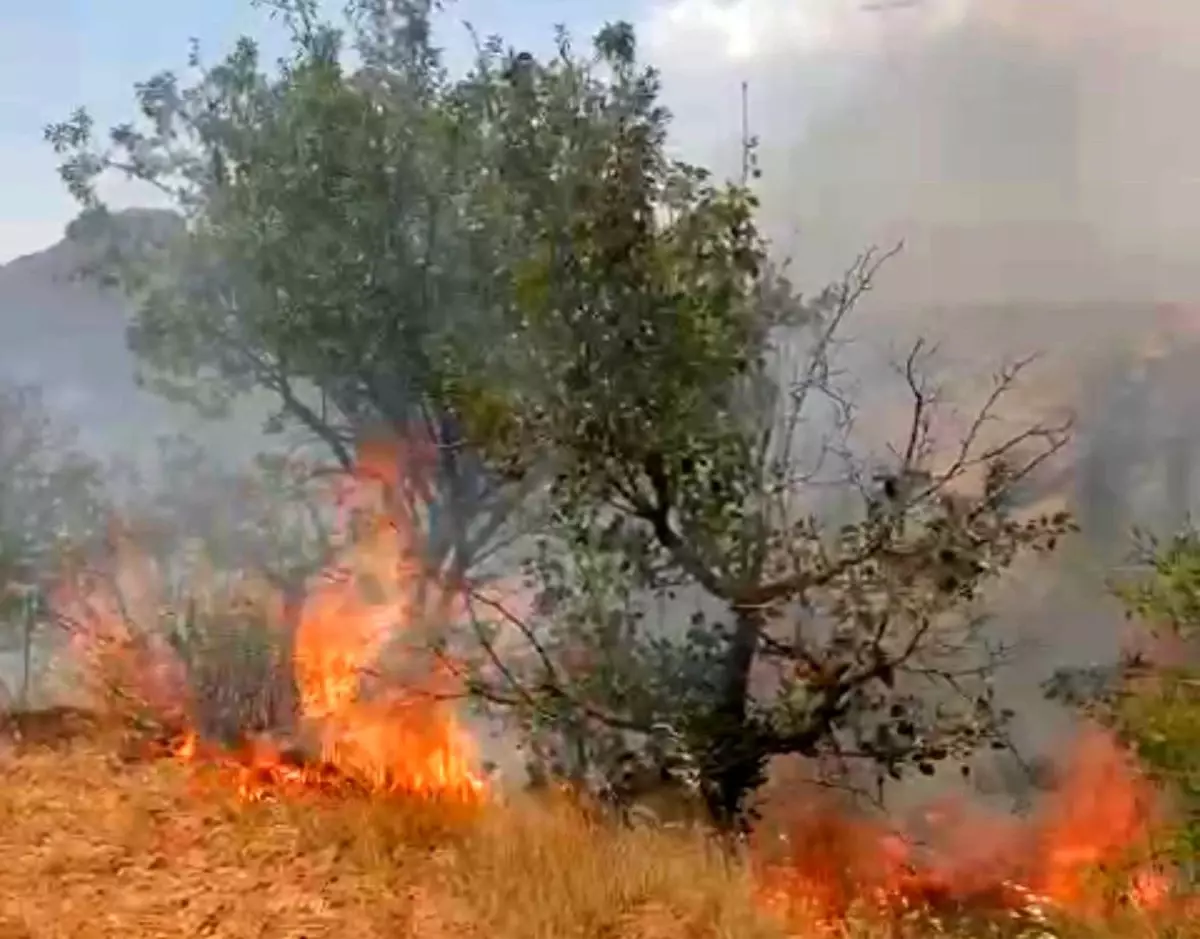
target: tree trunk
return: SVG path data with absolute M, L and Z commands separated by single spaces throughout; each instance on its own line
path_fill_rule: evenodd
M 286 736 L 293 736 L 297 733 L 300 717 L 299 691 L 296 682 L 295 640 L 307 593 L 305 583 L 290 581 L 283 586 L 283 612 L 282 635 L 277 638 L 278 645 L 272 651 L 274 655 L 274 671 L 270 710 L 271 724 Z
M 705 802 L 714 823 L 728 833 L 742 833 L 747 827 L 747 799 L 765 780 L 766 757 L 759 732 L 749 717 L 750 676 L 763 619 L 759 610 L 736 610 L 736 626 L 724 664 L 723 688 L 715 713 L 710 745 L 702 760 L 701 771 Z

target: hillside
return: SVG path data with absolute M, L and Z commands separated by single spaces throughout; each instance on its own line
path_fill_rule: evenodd
M 0 935 L 21 939 L 211 936 L 226 939 L 321 939 L 344 935 L 425 939 L 778 939 L 821 936 L 848 939 L 1069 936 L 1079 939 L 1195 935 L 1190 894 L 1169 895 L 1161 878 L 1140 860 L 1155 826 L 1144 781 L 1104 736 L 1081 737 L 1062 757 L 1059 789 L 1025 817 L 961 810 L 926 811 L 926 838 L 853 812 L 809 788 L 778 791 L 756 834 L 733 853 L 723 854 L 702 829 L 646 823 L 627 826 L 566 796 L 484 790 L 473 798 L 452 797 L 431 781 L 424 789 L 397 791 L 339 776 L 335 765 L 284 764 L 242 753 L 157 759 L 111 722 L 60 724 L 47 712 L 41 736 L 14 741 L 0 734 L 0 847 L 6 862 L 0 873 Z M 1128 880 L 1109 865 L 1127 857 Z M 402 764 L 420 754 L 397 751 Z
M 183 431 L 193 434 L 219 450 L 235 453 L 259 446 L 260 442 L 254 420 L 245 417 L 226 427 L 197 419 L 188 409 L 170 404 L 136 384 L 134 359 L 126 347 L 124 335 L 129 306 L 117 293 L 72 275 L 86 258 L 80 244 L 66 237 L 51 248 L 16 259 L 0 267 L 0 381 L 38 384 L 43 388 L 48 404 L 64 421 L 78 428 L 87 447 L 105 457 L 149 457 L 158 436 Z M 130 232 L 150 233 L 168 222 L 163 213 L 135 211 L 120 214 Z
M 0 847 L 7 862 L 0 874 L 0 935 L 19 939 L 211 936 L 223 939 L 320 939 L 345 936 L 434 939 L 538 939 L 624 937 L 631 939 L 783 939 L 784 933 L 755 910 L 744 874 L 724 867 L 696 838 L 596 828 L 577 813 L 515 808 L 490 812 L 482 819 L 432 806 L 317 797 L 294 803 L 243 805 L 216 778 L 198 779 L 176 763 L 124 763 L 102 749 L 78 747 L 71 750 L 0 754 L 6 784 L 0 797 Z
M 183 430 L 200 435 L 216 449 L 236 454 L 262 445 L 255 421 L 246 414 L 229 424 L 200 421 L 188 408 L 174 405 L 137 385 L 136 362 L 124 343 L 129 306 L 117 293 L 74 275 L 87 257 L 82 241 L 67 237 L 52 247 L 0 266 L 0 380 L 41 384 L 53 409 L 79 428 L 89 446 L 106 455 L 147 452 L 157 435 Z M 888 302 L 886 270 L 877 299 L 850 323 L 849 333 L 868 340 L 868 361 L 923 335 L 938 345 L 937 363 L 954 380 L 979 374 L 981 362 L 993 367 L 1004 357 L 1036 352 L 1043 358 L 1022 390 L 1021 407 L 1078 406 L 1102 370 L 1123 353 L 1136 348 L 1154 328 L 1156 306 L 1151 302 L 1067 303 L 982 303 L 898 308 Z M 138 210 L 118 214 L 131 237 L 149 237 L 174 222 L 168 213 Z

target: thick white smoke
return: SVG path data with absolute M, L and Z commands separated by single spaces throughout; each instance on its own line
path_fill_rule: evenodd
M 1185 0 L 668 0 L 644 26 L 654 61 L 661 63 L 683 150 L 731 174 L 738 170 L 742 81 L 749 82 L 750 128 L 760 137 L 764 217 L 802 285 L 814 287 L 834 278 L 863 247 L 906 240 L 906 251 L 889 267 L 856 323 L 864 341 L 932 334 L 959 377 L 984 376 L 1004 353 L 1047 353 L 1021 406 L 1068 405 L 1081 409 L 1079 474 L 1103 472 L 1089 452 L 1141 467 L 1118 495 L 1129 498 L 1135 476 L 1153 490 L 1154 511 L 1134 505 L 1132 520 L 1155 524 L 1167 486 L 1152 459 L 1181 433 L 1200 444 L 1200 434 L 1169 417 L 1180 407 L 1150 407 L 1132 435 L 1116 433 L 1121 417 L 1108 403 L 1129 374 L 1103 364 L 1136 350 L 1163 321 L 1164 306 L 1184 311 L 1166 325 L 1178 336 L 1200 306 L 1200 124 L 1193 112 L 1200 95 L 1200 2 Z M 1037 683 L 1052 665 L 1102 660 L 1113 653 L 1119 624 L 1102 588 L 1103 562 L 1074 559 L 1065 568 L 1023 572 L 1001 619 L 1041 651 L 1007 682 L 1037 719 L 1028 726 L 1039 737 L 1053 722 L 1037 702 Z M 859 367 L 868 394 L 887 397 L 872 369 Z M 1086 499 L 1067 476 L 1066 496 Z M 1183 413 L 1197 413 L 1176 389 Z M 1179 522 L 1187 505 L 1167 506 Z
M 736 165 L 740 81 L 749 81 L 752 129 L 762 138 L 766 210 L 776 232 L 803 272 L 816 279 L 829 275 L 865 244 L 906 236 L 911 247 L 894 273 L 889 295 L 896 303 L 1186 299 L 1200 291 L 1199 267 L 1192 263 L 1200 248 L 1200 132 L 1188 113 L 1200 90 L 1200 5 L 1185 0 L 677 0 L 660 6 L 646 27 L 655 58 L 663 64 L 683 137 L 728 169 Z

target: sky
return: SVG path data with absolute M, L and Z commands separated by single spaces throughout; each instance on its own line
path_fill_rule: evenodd
M 208 59 L 217 59 L 240 35 L 253 35 L 271 51 L 282 51 L 282 28 L 248 0 L 0 0 L 0 263 L 56 242 L 76 208 L 57 179 L 54 156 L 41 139 L 42 128 L 85 104 L 103 127 L 131 116 L 133 84 L 161 70 L 183 67 L 191 38 L 197 38 Z M 890 27 L 917 17 L 923 24 L 951 17 L 964 0 L 917 0 L 917 10 L 863 13 L 860 0 L 454 0 L 445 17 L 439 38 L 452 54 L 467 52 L 465 20 L 482 34 L 498 33 L 520 48 L 546 49 L 554 24 L 564 23 L 576 37 L 589 36 L 606 21 L 625 19 L 634 22 L 652 61 L 664 71 L 668 101 L 681 106 L 681 136 L 704 161 L 734 165 L 738 157 L 740 82 L 767 63 L 787 60 L 792 71 L 799 70 L 813 94 L 788 98 L 784 122 L 802 121 L 811 103 L 836 101 L 833 91 L 855 67 L 863 47 L 885 22 Z M 334 14 L 341 0 L 330 0 L 329 12 Z
M 245 33 L 262 39 L 269 49 L 282 49 L 281 28 L 247 0 L 36 0 L 0 0 L 0 263 L 55 243 L 76 208 L 57 179 L 54 156 L 41 137 L 43 125 L 64 118 L 77 106 L 86 104 L 102 127 L 131 115 L 133 84 L 160 70 L 184 66 L 190 39 L 196 37 L 209 58 L 215 59 Z M 534 46 L 549 38 L 554 24 L 562 21 L 575 31 L 590 33 L 605 20 L 639 15 L 638 0 L 476 0 L 461 0 L 453 6 L 444 34 L 448 47 L 460 46 L 465 33 L 454 20 L 469 20 L 481 34 L 499 32 L 515 44 Z
M 454 0 L 440 30 L 439 40 L 464 63 L 468 50 L 464 19 L 482 33 L 499 33 L 516 46 L 544 52 L 557 22 L 582 39 L 613 18 L 634 21 L 647 59 L 663 71 L 666 102 L 676 114 L 674 143 L 687 157 L 731 175 L 739 162 L 740 83 L 749 81 L 751 130 L 763 139 L 763 222 L 783 252 L 805 264 L 805 283 L 836 276 L 862 247 L 907 238 L 908 286 L 892 296 L 940 293 L 947 303 L 973 293 L 995 298 L 1026 286 L 1043 295 L 1056 278 L 1062 295 L 1153 292 L 1164 297 L 1200 292 L 1194 259 L 1200 247 L 1200 133 L 1186 116 L 1200 91 L 1200 3 L 1191 0 L 581 0 Z M 41 139 L 42 127 L 84 104 L 103 127 L 132 116 L 132 85 L 159 70 L 184 65 L 191 36 L 212 61 L 244 33 L 262 39 L 268 51 L 282 51 L 281 29 L 249 0 L 0 0 L 0 263 L 56 242 L 76 208 L 57 179 L 54 156 Z M 1043 271 L 1061 245 L 1076 255 Z

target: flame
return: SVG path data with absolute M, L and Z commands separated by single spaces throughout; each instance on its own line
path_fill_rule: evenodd
M 1110 736 L 1095 728 L 1080 737 L 1062 771 L 1060 784 L 1035 814 L 1025 817 L 991 815 L 963 803 L 945 802 L 923 812 L 921 839 L 840 810 L 828 801 L 816 800 L 794 813 L 783 851 L 776 848 L 758 870 L 763 901 L 789 921 L 809 931 L 832 933 L 854 912 L 889 921 L 916 910 L 1005 913 L 1038 919 L 1054 911 L 1079 920 L 1096 920 L 1121 907 L 1151 912 L 1165 908 L 1171 900 L 1173 877 L 1153 861 L 1152 840 L 1162 816 L 1152 787 Z
M 419 452 L 396 445 L 371 444 L 362 448 L 358 468 L 333 491 L 340 518 L 340 550 L 336 561 L 312 581 L 293 620 L 292 665 L 298 701 L 298 740 L 309 743 L 311 752 L 262 735 L 249 736 L 237 753 L 223 753 L 200 733 L 195 717 L 196 699 L 185 668 L 156 625 L 161 593 L 153 563 L 128 536 L 115 540 L 111 578 L 74 574 L 64 578 L 54 600 L 59 619 L 72 625 L 71 649 L 95 685 L 117 688 L 179 732 L 175 755 L 188 761 L 224 761 L 237 767 L 238 790 L 246 799 L 260 799 L 288 786 L 339 785 L 477 802 L 484 791 L 472 739 L 458 723 L 450 702 L 458 690 L 452 670 L 429 653 L 427 624 L 444 621 L 455 597 L 425 571 L 412 500 L 428 495 L 424 483 L 426 465 Z M 278 614 L 286 608 L 278 598 L 263 599 L 261 582 L 248 597 Z M 130 596 L 137 599 L 137 615 L 128 610 Z
M 407 682 L 366 700 L 361 695 L 364 678 L 377 666 L 398 634 L 422 625 L 421 601 L 431 592 L 411 527 L 400 522 L 397 511 L 372 510 L 368 505 L 367 521 L 348 551 L 337 576 L 327 576 L 311 594 L 300 615 L 295 644 L 296 682 L 304 715 L 319 722 L 323 759 L 376 788 L 472 792 L 481 784 L 468 767 L 474 761 L 469 738 L 459 729 L 443 699 L 454 693 L 452 675 L 417 642 L 404 649 Z M 369 453 L 368 470 L 387 487 L 395 484 L 395 459 L 384 463 L 378 450 Z M 448 608 L 448 591 L 434 589 L 435 604 L 442 613 Z
M 460 692 L 454 669 L 430 650 L 431 628 L 449 620 L 458 598 L 427 569 L 414 507 L 428 497 L 422 483 L 425 454 L 378 444 L 361 450 L 358 470 L 336 488 L 342 539 L 336 562 L 309 583 L 304 600 L 292 613 L 256 585 L 253 600 L 271 607 L 275 621 L 292 630 L 291 656 L 300 726 L 294 736 L 249 735 L 234 754 L 222 749 L 200 733 L 186 668 L 154 627 L 161 603 L 153 565 L 126 532 L 114 539 L 112 578 L 79 575 L 65 580 L 55 600 L 59 615 L 75 624 L 73 647 L 78 657 L 180 730 L 172 752 L 181 760 L 230 772 L 237 795 L 246 800 L 316 792 L 404 793 L 480 806 L 486 794 L 472 738 L 458 723 L 450 700 Z M 847 918 L 861 914 L 895 926 L 911 913 L 946 911 L 1038 919 L 1057 911 L 1080 920 L 1107 916 L 1117 904 L 1149 912 L 1172 909 L 1174 877 L 1153 863 L 1153 843 L 1162 814 L 1153 788 L 1111 737 L 1097 729 L 1081 735 L 1060 774 L 1058 786 L 1029 817 L 998 816 L 962 802 L 942 801 L 921 812 L 918 825 L 896 828 L 844 810 L 830 799 L 790 800 L 786 839 L 768 843 L 765 825 L 750 852 L 760 900 L 802 935 L 844 934 Z

